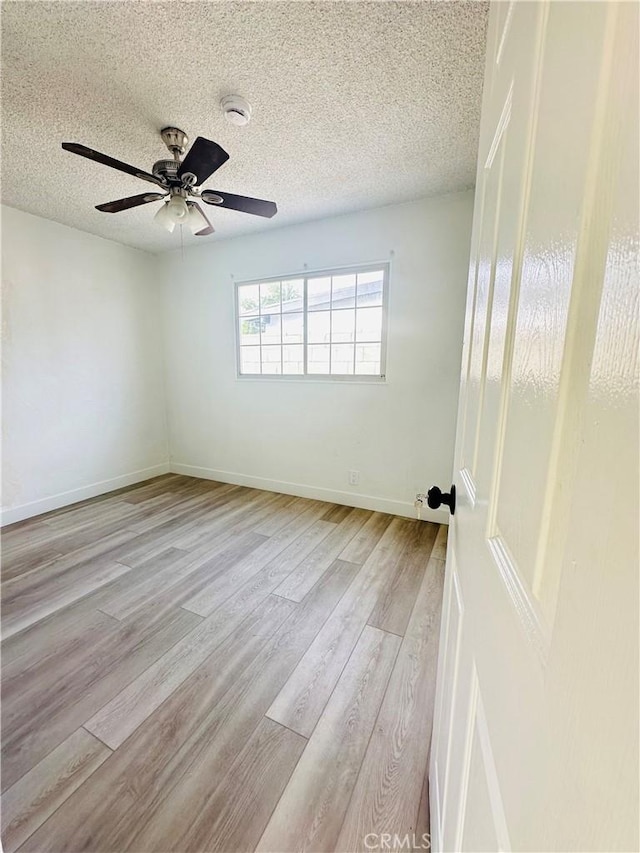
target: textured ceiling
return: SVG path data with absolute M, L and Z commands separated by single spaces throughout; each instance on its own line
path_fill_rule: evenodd
M 158 203 L 116 214 L 99 213 L 93 205 L 154 189 L 152 185 L 61 150 L 61 141 L 78 142 L 149 171 L 154 161 L 169 155 L 157 132 L 166 125 L 180 126 L 193 140 L 198 134 L 215 140 L 230 153 L 230 159 L 206 184 L 208 188 L 276 200 L 279 211 L 272 221 L 207 206 L 216 234 L 208 238 L 183 237 L 190 244 L 469 187 L 474 183 L 488 4 L 481 2 L 184 2 L 109 2 L 2 2 L 2 202 L 153 253 L 180 245 L 179 228 L 171 236 L 151 221 Z M 239 93 L 253 105 L 253 119 L 245 129 L 228 125 L 218 106 L 221 96 Z

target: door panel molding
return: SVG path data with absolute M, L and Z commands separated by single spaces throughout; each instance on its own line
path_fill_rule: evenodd
M 442 834 L 448 803 L 452 740 L 456 711 L 456 699 L 458 695 L 458 686 L 464 615 L 464 606 L 461 589 L 454 562 L 452 560 L 450 579 L 449 605 L 447 615 L 447 624 L 446 643 L 443 656 L 442 677 L 442 687 L 447 689 L 447 694 L 452 699 L 447 714 L 445 710 L 445 689 L 440 690 L 437 715 L 438 721 L 438 730 L 446 732 L 446 736 L 438 738 L 434 750 L 434 767 L 439 777 L 442 772 L 442 788 L 438 783 L 436 787 L 438 799 L 437 807 L 432 817 L 439 829 L 441 842 L 444 840 Z
M 511 25 L 516 0 L 510 0 L 499 41 L 498 47 L 495 58 L 495 64 L 498 68 L 501 63 L 502 57 Z
M 490 484 L 487 514 L 488 523 L 487 537 L 495 536 L 496 532 L 499 490 L 501 479 L 512 373 L 516 325 L 516 317 L 518 308 L 526 234 L 526 229 L 532 184 L 535 149 L 542 84 L 543 61 L 549 14 L 549 0 L 544 0 L 540 9 L 534 57 L 534 79 L 531 96 L 532 106 L 526 136 L 526 144 L 517 228 L 516 228 L 506 329 L 501 377 L 501 394 L 497 428 L 495 438 L 494 465 Z
M 528 644 L 534 652 L 539 663 L 544 667 L 547 663 L 550 641 L 550 632 L 542 614 L 539 604 L 534 598 L 521 575 L 513 558 L 503 538 L 499 534 L 488 539 L 487 544 L 514 612 L 517 614 L 518 620 Z
M 469 787 L 469 777 L 471 765 L 473 737 L 477 712 L 477 706 L 479 689 L 477 672 L 474 660 L 471 667 L 468 702 L 466 716 L 466 724 L 463 753 L 463 767 L 460 782 L 460 788 L 458 794 L 458 808 L 455 827 L 455 841 L 452 849 L 458 852 L 461 848 Z
M 476 496 L 476 486 L 472 475 L 468 468 L 464 468 L 460 470 L 460 477 L 467 492 L 471 509 L 475 508 Z
M 511 850 L 511 846 L 505 814 L 488 726 L 481 689 L 478 682 L 475 709 L 475 737 L 472 741 L 471 748 L 472 752 L 469 763 L 471 768 L 475 757 L 480 761 L 489 801 L 489 808 L 494 837 L 497 843 L 496 850 L 506 853 Z M 468 845 L 464 832 L 465 822 L 459 850 L 476 850 L 476 844 L 472 839 Z M 465 818 L 467 815 L 467 803 L 465 803 Z
M 622 138 L 614 116 L 621 98 L 616 88 L 626 89 L 613 78 L 619 47 L 617 38 L 619 6 L 612 3 L 608 10 L 603 50 L 603 56 L 585 185 L 567 321 L 563 360 L 558 392 L 557 412 L 551 444 L 543 503 L 542 523 L 537 545 L 532 586 L 535 596 L 542 601 L 551 620 L 555 615 L 560 574 L 551 575 L 549 567 L 559 565 L 564 550 L 572 491 L 571 486 L 576 476 L 579 447 L 576 441 L 588 392 L 605 278 L 615 186 L 611 178 L 609 163 L 619 161 Z

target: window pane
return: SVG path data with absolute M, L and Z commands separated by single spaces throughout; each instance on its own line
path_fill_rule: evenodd
M 371 272 L 358 274 L 357 295 L 357 302 L 358 306 L 378 305 L 382 305 L 383 273 L 382 271 Z
M 382 308 L 363 308 L 356 311 L 356 341 L 381 341 L 382 319 Z
M 261 370 L 260 347 L 256 346 L 246 346 L 240 348 L 240 370 L 241 374 L 260 374 Z
M 322 278 L 309 279 L 307 285 L 307 302 L 309 311 L 324 310 L 330 308 L 331 290 L 331 277 L 320 277 Z
M 254 314 L 258 313 L 259 303 L 259 289 L 258 285 L 246 285 L 238 287 L 238 303 L 240 315 L 249 314 Z
M 309 314 L 307 326 L 308 330 L 308 341 L 311 343 L 328 343 L 330 340 L 330 311 Z
M 283 314 L 281 321 L 282 323 L 282 334 L 284 343 L 303 343 L 304 337 L 304 317 L 302 313 Z
M 355 373 L 361 375 L 365 374 L 372 375 L 380 375 L 380 368 L 381 348 L 381 344 L 368 344 L 366 345 L 357 345 L 355 349 Z
M 332 280 L 332 307 L 345 308 L 350 307 L 354 307 L 355 303 L 356 285 L 356 277 L 354 273 L 349 275 L 334 276 Z
M 262 374 L 281 374 L 282 370 L 281 359 L 282 361 L 282 352 L 280 346 L 263 346 L 261 349 L 261 358 Z
M 304 370 L 303 351 L 303 345 L 289 345 L 283 347 L 283 374 L 303 374 Z
M 332 345 L 331 366 L 331 374 L 354 374 L 354 346 L 351 344 L 339 344 L 337 345 Z
M 307 349 L 307 370 L 309 374 L 329 374 L 330 360 L 330 349 L 329 345 L 309 345 Z
M 239 319 L 240 335 L 240 345 L 253 344 L 260 344 L 260 337 L 261 321 L 259 317 L 248 317 Z
M 380 376 L 383 371 L 381 362 L 383 347 L 383 303 L 386 269 L 384 263 L 379 270 L 314 273 L 308 278 L 304 273 L 289 279 L 237 285 L 238 347 L 241 374 L 256 375 L 323 376 Z
M 272 282 L 260 285 L 260 308 L 261 314 L 279 313 L 281 309 L 280 294 L 280 282 Z
M 262 344 L 279 344 L 281 341 L 281 316 L 278 314 L 274 315 L 261 316 L 261 340 Z
M 331 334 L 331 340 L 333 343 L 344 342 L 354 342 L 355 310 L 346 309 L 332 312 L 331 323 L 332 321 Z
M 294 280 L 282 281 L 282 312 L 298 311 L 302 311 L 304 306 L 303 299 L 304 283 L 303 279 L 296 279 Z

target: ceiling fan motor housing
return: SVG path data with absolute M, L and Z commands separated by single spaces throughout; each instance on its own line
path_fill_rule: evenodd
M 161 132 L 161 137 L 169 149 L 174 154 L 174 158 L 177 155 L 181 156 L 185 153 L 188 143 L 188 137 L 186 133 L 179 128 L 171 127 L 166 127 Z
M 180 165 L 179 161 L 172 159 L 164 159 L 155 162 L 152 168 L 152 174 L 157 177 L 180 183 L 180 180 L 177 176 L 177 172 Z

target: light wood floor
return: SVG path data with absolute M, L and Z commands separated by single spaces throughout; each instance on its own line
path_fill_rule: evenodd
M 417 834 L 428 831 L 427 773 L 447 528 L 368 511 L 174 475 L 169 475 L 6 528 L 3 532 L 2 685 L 2 839 L 5 851 L 215 851 L 364 850 L 367 833 Z

